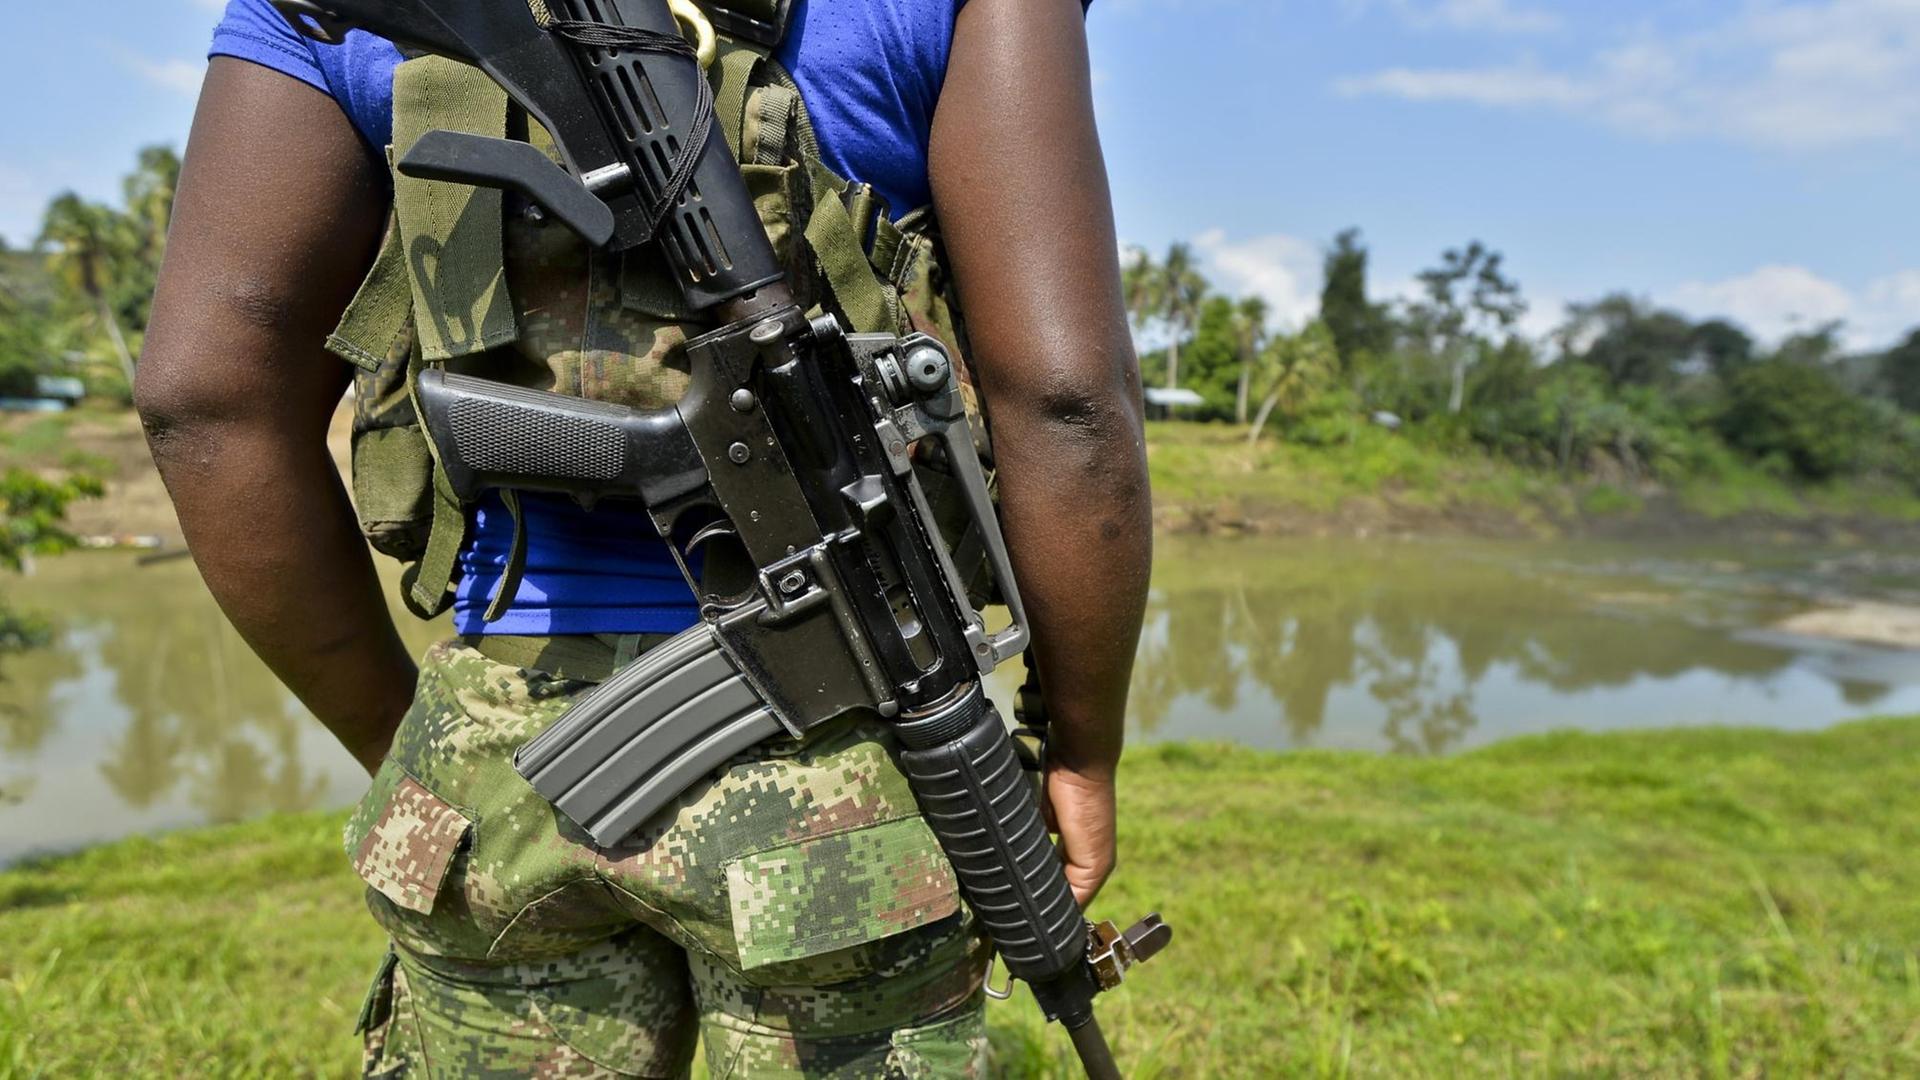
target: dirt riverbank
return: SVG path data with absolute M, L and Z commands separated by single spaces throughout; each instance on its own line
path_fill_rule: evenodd
M 66 514 L 69 532 L 92 541 L 150 546 L 156 539 L 160 548 L 178 548 L 184 541 L 166 489 L 152 462 L 139 421 L 130 410 L 86 409 L 67 414 L 17 414 L 0 416 L 0 465 L 21 466 L 43 471 L 82 470 L 103 480 L 104 496 L 73 503 Z M 348 464 L 351 405 L 343 403 L 329 429 L 329 450 L 344 475 Z

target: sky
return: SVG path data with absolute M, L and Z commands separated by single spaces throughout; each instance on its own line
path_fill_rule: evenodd
M 1415 275 L 1448 248 L 1477 239 L 1500 251 L 1532 305 L 1523 327 L 1541 335 L 1562 319 L 1566 304 L 1623 290 L 1695 316 L 1731 316 L 1768 340 L 1840 319 L 1848 345 L 1863 349 L 1891 344 L 1920 321 L 1920 0 L 1586 0 L 1095 0 L 1088 19 L 1096 98 L 1122 242 L 1159 252 L 1176 239 L 1193 241 L 1217 289 L 1266 295 L 1281 326 L 1298 326 L 1315 311 L 1322 252 L 1340 230 L 1358 226 L 1372 251 L 1375 296 L 1410 295 Z M 15 246 L 31 241 L 44 204 L 64 188 L 107 200 L 143 144 L 183 144 L 220 0 L 97 0 L 90 4 L 20 4 L 0 42 L 0 94 L 12 104 L 0 141 L 0 235 Z

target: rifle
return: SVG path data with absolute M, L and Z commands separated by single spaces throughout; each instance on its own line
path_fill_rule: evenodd
M 711 128 L 712 91 L 666 0 L 273 0 L 302 34 L 336 43 L 350 27 L 482 68 L 552 136 L 564 168 L 529 144 L 443 130 L 424 134 L 396 166 L 408 176 L 514 190 L 596 246 L 622 251 L 654 242 L 692 309 L 716 327 L 687 342 L 691 384 L 677 406 L 646 412 L 429 369 L 418 378 L 417 402 L 449 487 L 465 503 L 495 488 L 568 493 L 590 507 L 599 498 L 638 498 L 698 595 L 703 619 L 589 692 L 515 756 L 520 774 L 599 844 L 611 845 L 729 758 L 773 736 L 799 736 L 857 708 L 890 721 L 902 747 L 897 758 L 971 908 L 1011 975 L 1028 982 L 1048 1018 L 1065 1025 L 1090 1077 L 1119 1076 L 1093 1012 L 1093 998 L 1167 943 L 1172 931 L 1154 914 L 1127 930 L 1089 925 L 1074 900 L 1012 739 L 982 687 L 983 677 L 1027 646 L 1027 622 L 961 399 L 957 371 L 940 342 L 924 335 L 847 334 L 830 315 L 809 321 L 796 305 L 729 148 Z M 973 605 L 913 468 L 917 447 L 945 459 L 1012 620 L 994 633 Z

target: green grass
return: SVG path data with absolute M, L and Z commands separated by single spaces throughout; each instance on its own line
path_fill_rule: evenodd
M 1292 510 L 1328 515 L 1356 502 L 1385 499 L 1401 506 L 1430 511 L 1496 510 L 1529 524 L 1549 515 L 1571 512 L 1571 495 L 1557 477 L 1527 470 L 1472 449 L 1452 451 L 1366 425 L 1354 425 L 1349 442 L 1328 446 L 1311 446 L 1277 439 L 1271 431 L 1254 448 L 1247 445 L 1244 428 L 1231 425 L 1160 422 L 1148 424 L 1149 464 L 1156 505 L 1192 511 L 1226 511 L 1249 517 Z
M 1630 517 L 1648 508 L 1639 491 L 1592 478 L 1566 478 L 1551 470 L 1528 468 L 1471 446 L 1448 446 L 1362 424 L 1352 426 L 1348 442 L 1320 447 L 1282 441 L 1270 430 L 1257 447 L 1248 447 L 1242 426 L 1156 421 L 1147 425 L 1150 467 L 1156 506 L 1203 518 L 1286 520 L 1289 514 L 1332 515 L 1368 502 L 1435 514 L 1483 514 L 1509 519 L 1525 530 L 1542 531 L 1577 517 Z M 1883 482 L 1842 480 L 1823 485 L 1800 485 L 1724 454 L 1710 469 L 1665 485 L 1679 510 L 1715 521 L 1751 514 L 1794 522 L 1824 518 L 1872 518 L 1906 522 L 1920 521 L 1920 494 Z
M 118 414 L 93 408 L 72 411 L 24 416 L 0 428 L 0 469 L 16 467 L 34 469 L 52 468 L 100 473 L 111 464 L 103 458 L 70 445 L 70 430 L 75 423 L 85 419 Z
M 1818 734 L 1720 730 L 1528 738 L 1456 758 L 1431 760 L 1314 752 L 1283 756 L 1218 746 L 1174 744 L 1135 750 L 1123 775 L 1122 868 L 1095 913 L 1120 919 L 1158 908 L 1178 930 L 1173 946 L 1101 1007 L 1129 1077 L 1275 1076 L 1920 1076 L 1920 799 L 1920 718 L 1859 723 Z M 338 849 L 338 815 L 314 814 L 125 842 L 0 873 L 0 1075 L 347 1075 L 354 1065 L 353 1014 L 381 946 Z M 991 1006 L 996 1062 L 1003 1075 L 1070 1075 L 1063 1036 L 1042 1029 L 1025 998 Z

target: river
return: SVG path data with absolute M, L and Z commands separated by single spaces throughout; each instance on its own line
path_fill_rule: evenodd
M 1128 722 L 1133 740 L 1214 739 L 1273 749 L 1320 747 L 1440 755 L 1531 732 L 1730 724 L 1806 730 L 1877 713 L 1920 713 L 1920 652 L 1786 632 L 1778 624 L 1796 614 L 1861 598 L 1920 605 L 1920 559 L 1875 551 L 1487 541 L 1324 541 L 1170 538 L 1161 541 Z M 222 619 L 187 560 L 138 566 L 129 554 L 83 554 L 44 560 L 27 577 L 5 581 L 8 602 L 54 619 L 54 644 L 0 660 L 0 862 L 130 834 L 352 802 L 366 777 L 271 676 Z M 417 650 L 446 630 L 402 617 L 403 631 Z M 994 689 L 1004 702 L 1018 676 L 1008 671 Z

